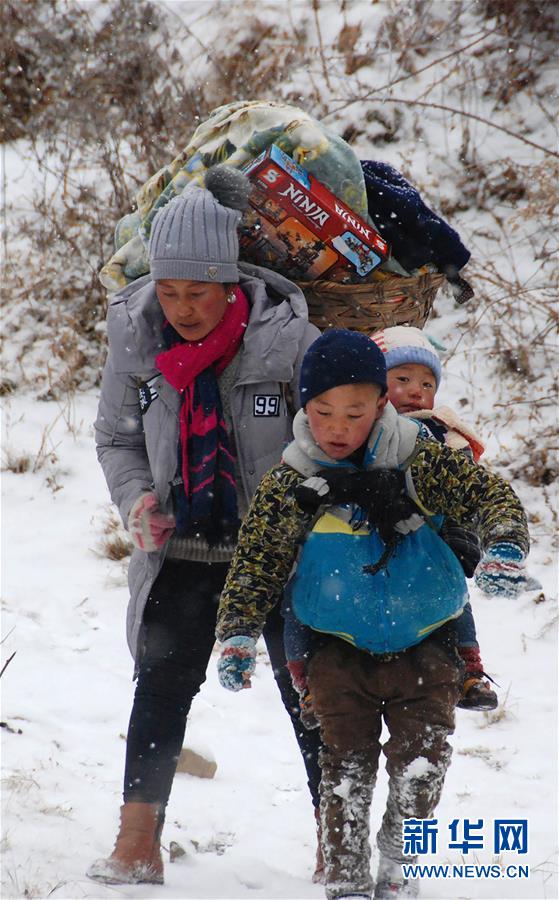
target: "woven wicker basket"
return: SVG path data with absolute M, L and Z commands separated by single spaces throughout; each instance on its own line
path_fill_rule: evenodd
M 436 294 L 446 277 L 441 274 L 426 273 L 411 277 L 391 277 L 379 282 L 349 285 L 329 281 L 297 282 L 305 295 L 309 310 L 309 320 L 322 330 L 337 327 L 371 334 L 384 327 L 407 324 L 422 328 L 430 314 Z

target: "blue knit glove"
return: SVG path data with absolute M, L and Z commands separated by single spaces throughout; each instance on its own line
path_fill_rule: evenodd
M 250 677 L 255 672 L 256 652 L 256 643 L 253 637 L 242 635 L 238 635 L 225 640 L 222 645 L 221 655 L 218 664 L 218 675 L 221 686 L 232 691 L 238 691 L 242 689 L 251 687 Z
M 519 547 L 512 543 L 504 542 L 494 544 L 485 552 L 475 574 L 475 582 L 478 588 L 489 596 L 503 596 L 516 598 L 524 591 L 541 589 L 541 583 L 526 573 L 524 563 L 525 555 Z

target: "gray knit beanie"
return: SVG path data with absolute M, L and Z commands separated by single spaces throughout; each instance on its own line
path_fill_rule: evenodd
M 204 188 L 192 185 L 187 186 L 181 195 L 173 199 L 159 210 L 153 220 L 149 244 L 150 269 L 152 280 L 173 279 L 222 283 L 236 283 L 239 279 L 238 267 L 239 245 L 237 232 L 242 210 L 246 208 L 251 186 L 245 175 L 230 166 L 220 165 L 207 171 Z

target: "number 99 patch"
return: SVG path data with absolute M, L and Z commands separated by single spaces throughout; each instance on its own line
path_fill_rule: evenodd
M 279 417 L 280 413 L 280 395 L 278 394 L 271 395 L 265 394 L 255 394 L 253 397 L 253 415 L 256 417 Z

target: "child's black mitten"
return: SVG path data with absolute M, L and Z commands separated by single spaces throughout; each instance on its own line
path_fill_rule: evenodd
M 451 549 L 459 561 L 467 578 L 473 577 L 475 571 L 480 561 L 482 553 L 479 541 L 476 533 L 462 526 L 451 520 L 445 519 L 439 535 Z
M 418 511 L 416 505 L 408 495 L 404 471 L 395 469 L 379 468 L 371 470 L 350 471 L 345 474 L 340 470 L 323 470 L 319 473 L 328 484 L 333 503 L 353 502 L 365 511 L 369 525 L 377 528 L 384 543 L 392 539 L 397 526 Z
M 333 505 L 347 503 L 354 503 L 363 509 L 370 525 L 377 528 L 384 543 L 394 538 L 394 532 L 405 533 L 411 529 L 402 526 L 404 522 L 417 513 L 418 509 L 407 493 L 404 471 L 393 469 L 355 470 L 347 468 L 322 469 L 316 476 L 308 479 L 295 489 L 295 494 L 298 504 L 307 512 L 315 512 L 322 504 Z
M 294 490 L 295 499 L 299 507 L 306 513 L 313 516 L 322 504 L 332 504 L 333 502 L 330 497 L 328 484 L 326 483 L 325 479 L 319 476 L 312 476 L 296 486 Z

